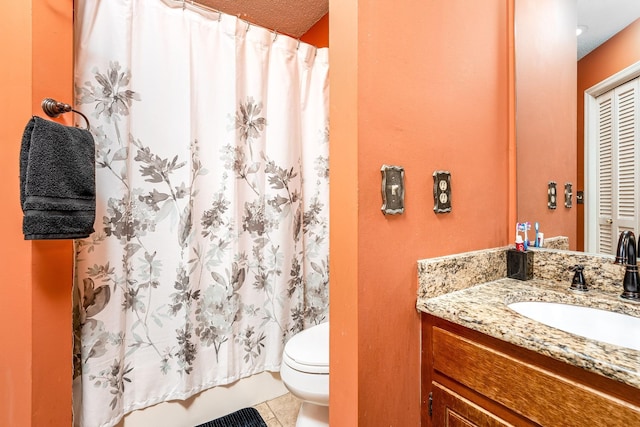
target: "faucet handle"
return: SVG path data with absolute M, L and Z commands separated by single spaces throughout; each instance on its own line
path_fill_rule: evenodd
M 572 290 L 584 292 L 588 291 L 583 274 L 584 266 L 579 264 L 577 264 L 569 269 L 574 272 L 574 274 L 570 288 Z

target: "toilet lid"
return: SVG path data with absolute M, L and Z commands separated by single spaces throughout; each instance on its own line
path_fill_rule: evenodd
M 285 345 L 283 356 L 283 362 L 293 369 L 303 372 L 312 373 L 325 374 L 329 374 L 329 321 L 312 327 L 302 331 L 293 336 Z

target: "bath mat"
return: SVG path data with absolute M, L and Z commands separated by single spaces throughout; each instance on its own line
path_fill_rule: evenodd
M 225 416 L 197 426 L 195 427 L 267 427 L 267 425 L 262 418 L 259 413 L 255 408 L 245 408 Z

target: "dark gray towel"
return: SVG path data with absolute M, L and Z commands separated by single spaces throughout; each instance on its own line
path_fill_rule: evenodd
M 95 215 L 95 144 L 91 133 L 87 130 L 64 125 L 37 117 L 32 117 L 25 128 L 22 140 L 20 155 L 20 195 L 23 214 L 23 232 L 25 240 L 86 238 L 94 231 L 93 226 Z

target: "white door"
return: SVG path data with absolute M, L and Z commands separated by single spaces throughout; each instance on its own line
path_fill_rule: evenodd
M 640 228 L 638 210 L 639 204 L 638 178 L 639 152 L 639 118 L 640 114 L 639 101 L 639 79 L 636 78 L 596 98 L 598 108 L 597 149 L 597 249 L 597 253 L 615 254 L 618 236 L 623 230 L 631 230 L 637 235 Z

